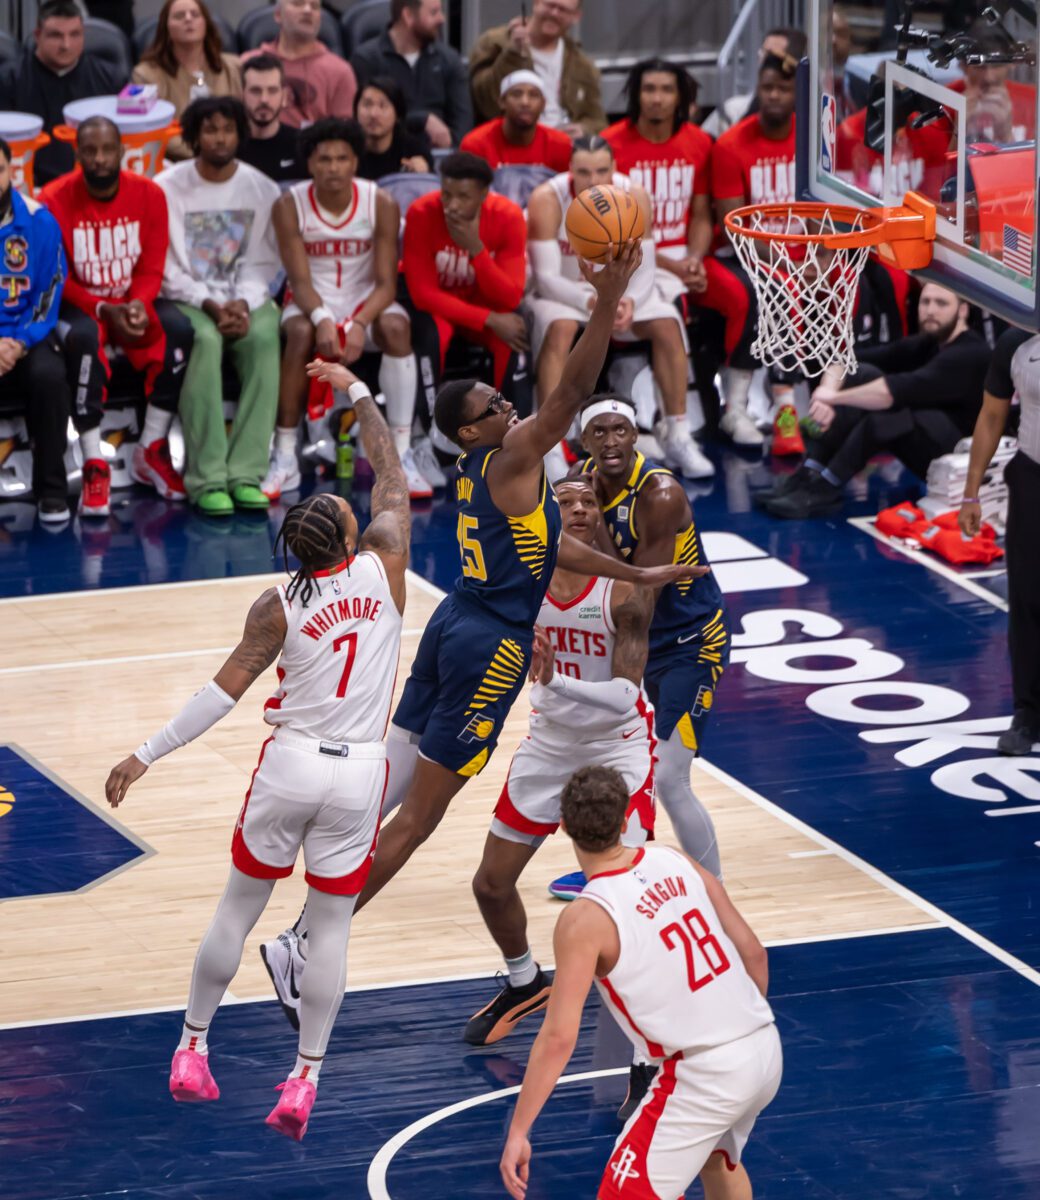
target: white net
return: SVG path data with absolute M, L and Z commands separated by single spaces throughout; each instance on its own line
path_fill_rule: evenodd
M 800 371 L 812 379 L 833 365 L 850 374 L 856 369 L 853 322 L 856 293 L 870 247 L 844 246 L 830 250 L 815 238 L 860 230 L 865 214 L 842 209 L 842 225 L 837 225 L 830 210 L 823 206 L 811 216 L 772 207 L 764 210 L 746 209 L 730 214 L 729 235 L 744 268 L 754 284 L 758 303 L 758 328 L 752 352 L 764 365 L 777 367 L 786 372 Z M 744 231 L 768 231 L 769 239 L 748 237 Z M 812 235 L 808 241 L 789 241 L 791 235 Z

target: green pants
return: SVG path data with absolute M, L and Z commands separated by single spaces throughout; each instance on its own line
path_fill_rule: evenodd
M 213 321 L 198 308 L 177 304 L 194 328 L 194 343 L 180 399 L 179 410 L 184 431 L 187 461 L 184 480 L 189 499 L 194 503 L 206 490 L 229 490 L 239 484 L 259 485 L 267 471 L 271 438 L 276 417 L 280 359 L 279 312 L 273 301 L 268 301 L 250 314 L 250 329 L 244 337 L 226 342 Z M 226 346 L 241 384 L 238 410 L 228 436 L 223 414 L 221 363 Z

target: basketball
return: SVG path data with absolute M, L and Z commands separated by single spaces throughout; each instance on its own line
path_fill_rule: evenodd
M 577 255 L 591 262 L 604 262 L 613 245 L 644 237 L 645 225 L 641 209 L 631 194 L 611 185 L 595 185 L 578 194 L 568 207 L 565 225 L 569 242 Z

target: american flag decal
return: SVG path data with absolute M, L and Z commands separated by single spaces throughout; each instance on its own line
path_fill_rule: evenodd
M 1003 230 L 1003 263 L 1022 274 L 1028 276 L 1032 275 L 1032 263 L 1033 241 L 1030 235 L 1005 223 Z

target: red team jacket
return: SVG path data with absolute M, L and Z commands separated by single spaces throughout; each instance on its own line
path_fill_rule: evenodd
M 789 135 L 780 142 L 765 136 L 757 114 L 752 114 L 722 134 L 713 147 L 711 163 L 712 193 L 717 201 L 743 197 L 745 204 L 783 203 L 795 200 L 795 123 L 792 119 Z
M 465 135 L 460 143 L 459 149 L 485 159 L 493 169 L 503 165 L 518 164 L 541 164 L 551 168 L 558 173 L 569 169 L 572 150 L 570 137 L 558 130 L 542 124 L 536 125 L 535 136 L 530 146 L 517 145 L 506 141 L 503 132 L 504 119 L 500 117 L 477 127 Z

